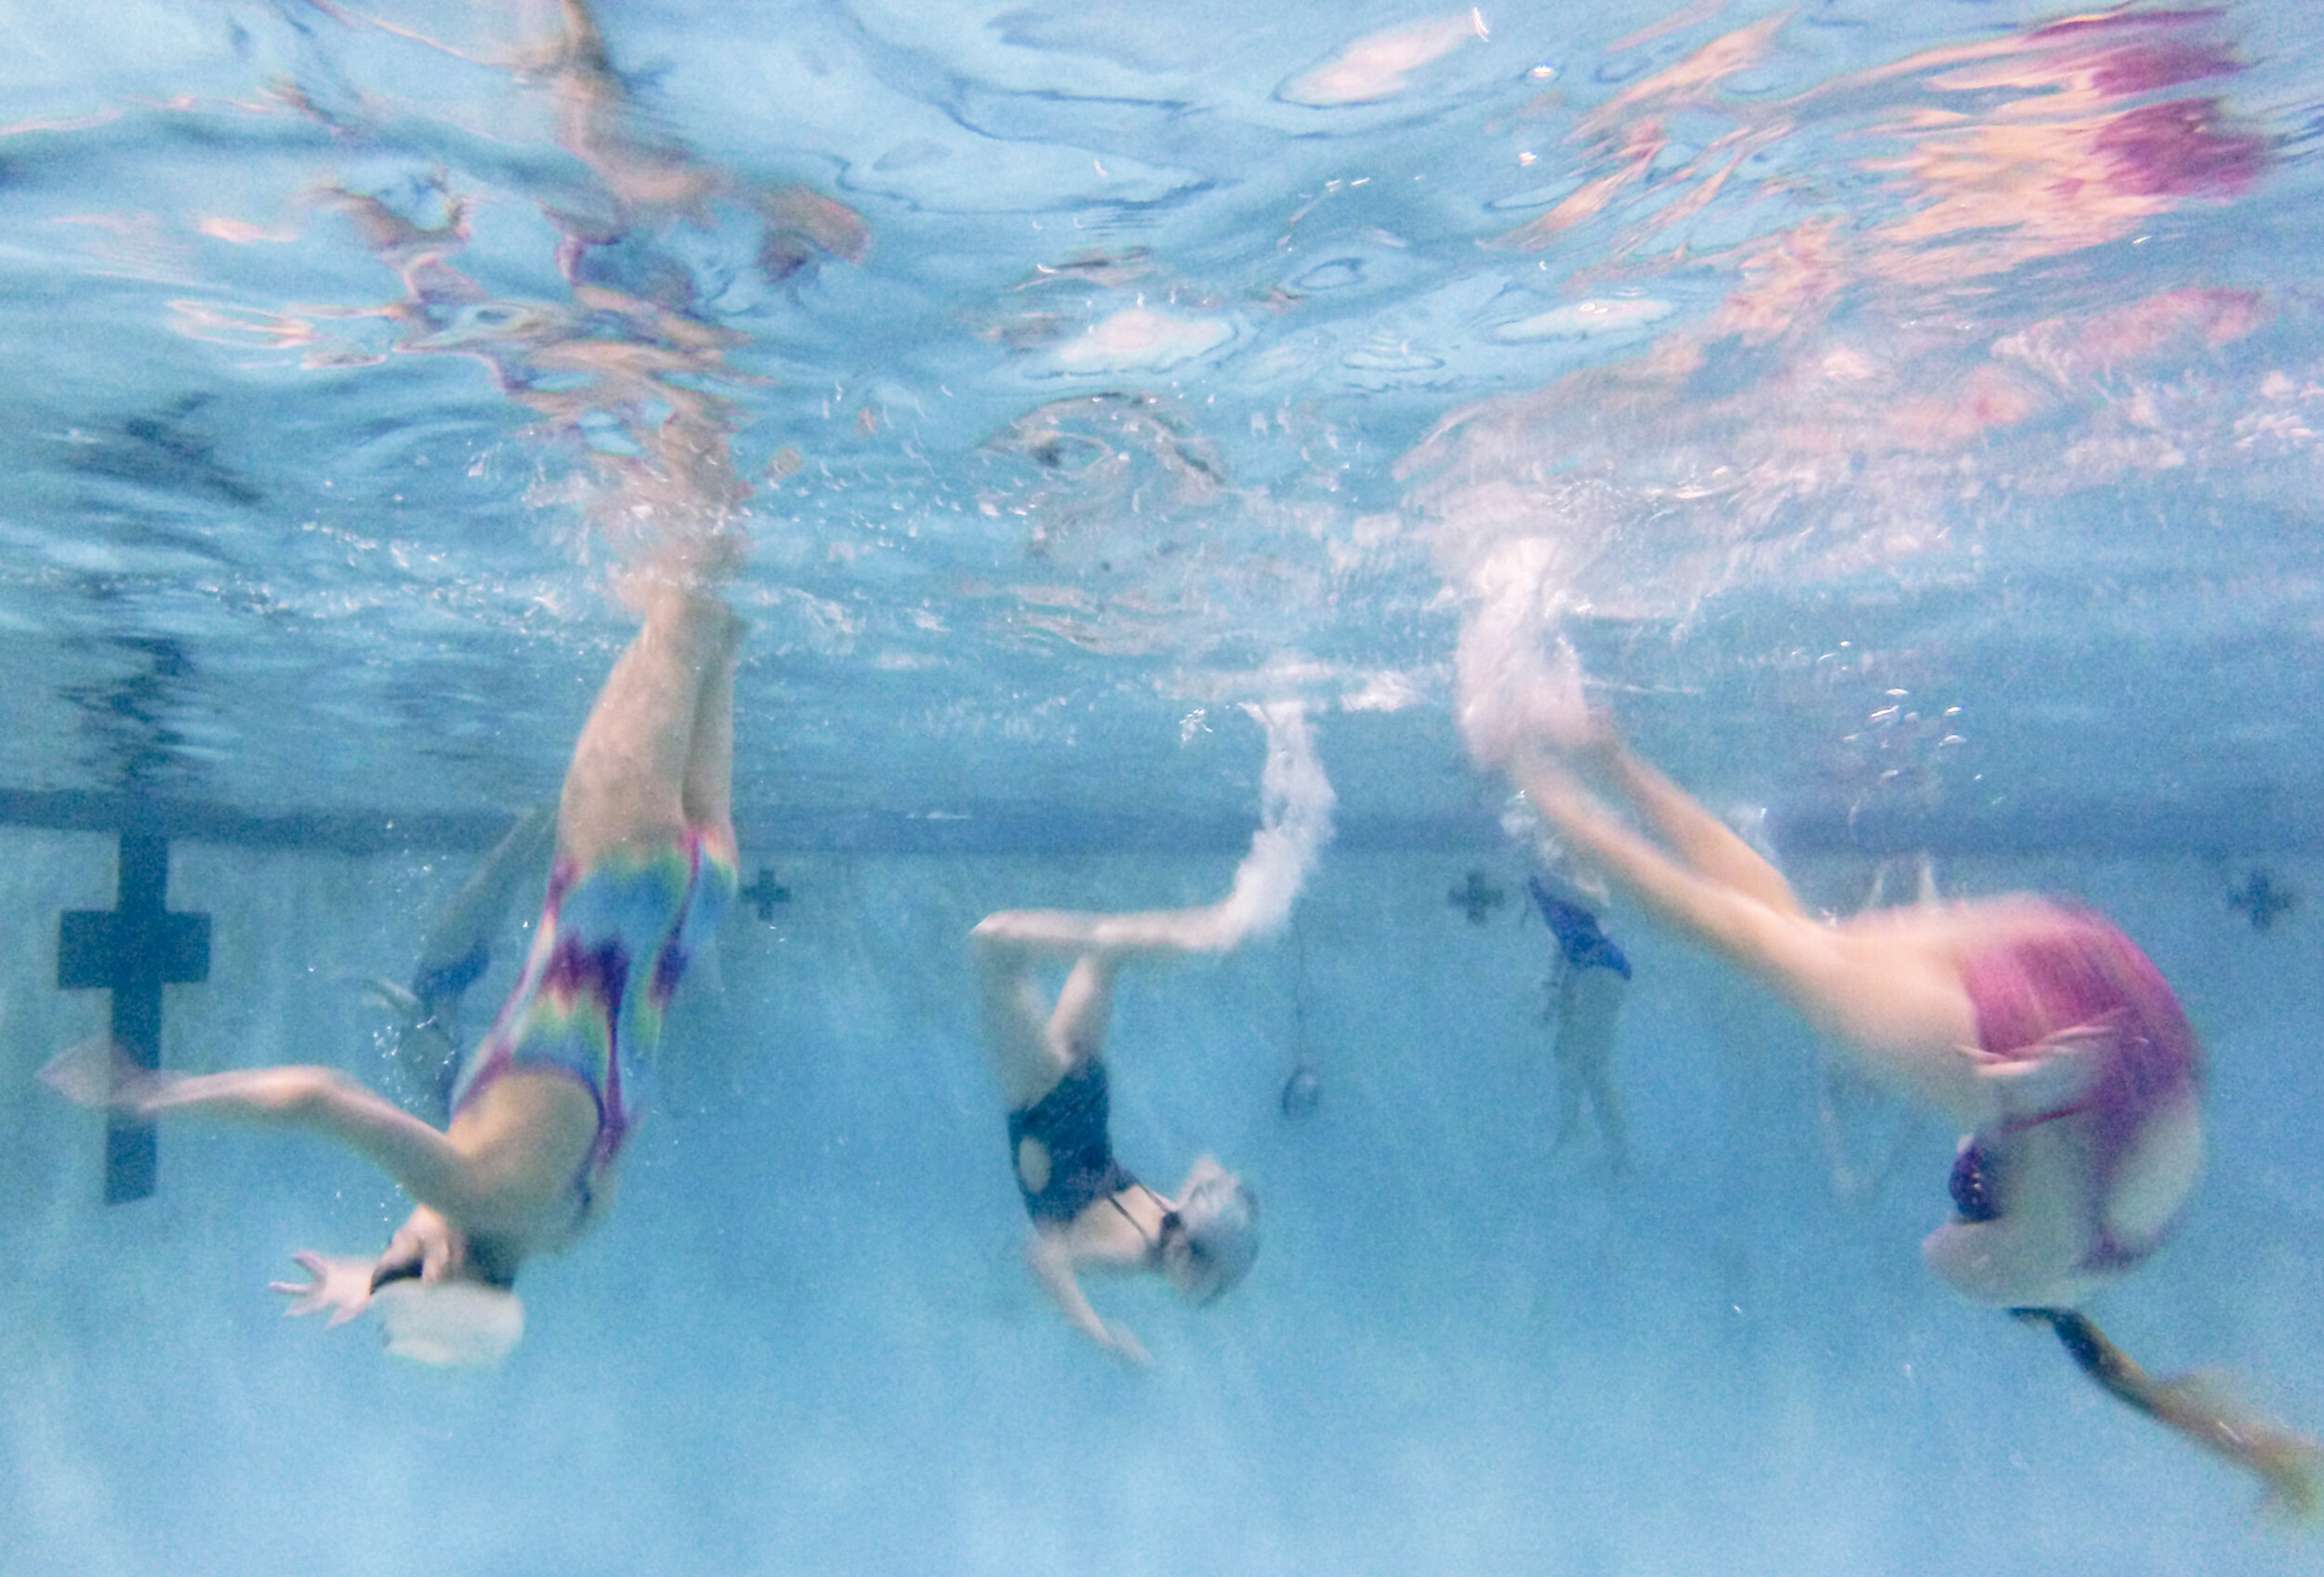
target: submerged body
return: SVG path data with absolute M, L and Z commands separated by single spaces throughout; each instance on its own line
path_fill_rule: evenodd
M 1035 1104 L 1012 1108 L 1008 1115 L 1008 1136 L 1017 1181 L 1028 1216 L 1037 1223 L 1071 1223 L 1091 1204 L 1142 1186 L 1115 1157 L 1110 1135 L 1110 1079 L 1103 1060 L 1089 1054 L 1072 1067 Z
M 2013 1277 L 2000 1276 L 1981 1302 L 2070 1307 L 2105 1279 L 2134 1268 L 2159 1249 L 2175 1226 L 2200 1169 L 2200 1048 L 2175 997 L 2145 955 L 2103 918 L 2085 910 L 2036 902 L 2027 924 L 2006 941 L 1963 957 L 1960 971 L 1976 1017 L 1978 1053 L 1991 1060 L 2006 1096 L 2000 1117 L 1963 1137 L 1949 1186 L 1961 1220 L 1939 1229 L 1925 1249 L 1932 1265 L 1974 1297 L 1993 1269 L 1975 1240 L 1978 1228 L 2014 1215 L 2043 1214 L 2052 1239 L 2020 1251 L 2053 1269 L 2055 1279 L 2041 1297 L 2025 1297 Z M 2053 1181 L 2045 1192 L 2013 1185 L 2012 1173 L 2038 1166 Z M 2040 1159 L 2046 1148 L 2065 1152 L 2059 1160 Z
M 1610 1171 L 1618 1175 L 1630 1171 L 1628 1131 L 1612 1072 L 1619 1014 L 1631 976 L 1631 965 L 1620 948 L 1604 934 L 1593 912 L 1557 895 L 1538 873 L 1528 879 L 1528 893 L 1558 944 L 1548 1016 L 1553 1029 L 1553 1054 L 1559 1077 L 1560 1109 L 1553 1146 L 1562 1148 L 1578 1136 L 1585 1107 L 1594 1117 Z
M 275 1067 L 196 1076 L 124 1072 L 105 1046 L 70 1054 L 49 1068 L 50 1081 L 73 1098 L 145 1116 L 199 1116 L 307 1129 L 335 1139 L 388 1172 L 416 1204 L 376 1261 L 298 1255 L 312 1281 L 277 1284 L 297 1314 L 330 1309 L 336 1325 L 371 1308 L 374 1292 L 409 1281 L 380 1305 L 392 1349 L 437 1361 L 492 1361 L 522 1330 L 509 1286 L 525 1257 L 567 1247 L 606 1208 L 619 1150 L 636 1113 L 628 1082 L 654 1050 L 663 1005 L 733 887 L 731 787 L 733 667 L 738 625 L 722 603 L 683 577 L 647 586 L 645 628 L 615 666 L 577 742 L 559 808 L 556 874 L 530 963 L 495 1025 L 464 1066 L 448 1122 L 439 1130 L 325 1067 Z M 416 1301 L 428 1288 L 458 1281 L 461 1294 L 423 1310 Z
M 2191 1389 L 2101 1358 L 2104 1339 L 2076 1308 L 2090 1293 L 2137 1267 L 2168 1239 L 2201 1171 L 2200 1049 L 2178 1002 L 2149 960 L 2105 919 L 2078 907 L 2032 896 L 1871 911 L 1831 924 L 1806 915 L 1782 876 L 1736 834 L 1624 746 L 1607 717 L 1582 705 L 1577 666 L 1559 673 L 1522 656 L 1466 697 L 1461 725 L 1480 763 L 1505 769 L 1562 842 L 1660 923 L 1712 951 L 1781 996 L 1874 1080 L 1948 1114 L 1965 1131 L 1950 1183 L 1957 1211 L 1923 1242 L 1928 1266 L 1966 1298 L 2049 1322 L 2092 1377 L 2145 1411 L 2262 1475 L 2279 1502 L 2304 1511 L 2316 1504 L 2317 1450 L 2307 1441 L 2217 1406 L 2203 1408 Z M 1593 789 L 1609 793 L 1636 815 L 1644 834 L 1618 819 Z
M 737 863 L 731 828 L 689 826 L 674 842 L 615 849 L 588 870 L 561 858 L 552 871 L 547 901 L 523 974 L 496 1020 L 462 1066 L 451 1101 L 454 1120 L 497 1082 L 516 1073 L 560 1075 L 587 1093 L 596 1109 L 596 1133 L 573 1186 L 576 1225 L 589 1220 L 640 1109 L 641 1076 L 660 1038 L 662 1017 L 692 955 L 706 944 L 737 888 Z
M 1215 908 L 1118 915 L 1010 910 L 986 917 L 970 934 L 981 978 L 987 1048 L 1009 1107 L 1007 1126 L 1012 1171 L 1034 1231 L 1025 1254 L 1037 1279 L 1071 1321 L 1096 1344 L 1132 1363 L 1149 1361 L 1134 1334 L 1097 1315 L 1079 1281 L 1084 1271 L 1159 1274 L 1193 1302 L 1208 1302 L 1239 1280 L 1256 1253 L 1256 1203 L 1239 1178 L 1208 1157 L 1197 1158 L 1173 1199 L 1142 1184 L 1115 1158 L 1110 1134 L 1110 1074 L 1102 1057 L 1116 971 L 1130 959 L 1221 949 Z M 1067 982 L 1046 1012 L 1033 971 L 1048 960 L 1071 960 Z
M 1224 953 L 1284 923 L 1331 828 L 1332 790 L 1314 757 L 1301 708 L 1288 703 L 1248 709 L 1268 732 L 1261 822 L 1225 900 L 1204 908 L 1121 913 L 1013 910 L 989 915 L 972 930 L 969 942 L 979 971 L 985 1045 L 1007 1107 L 1012 1173 L 1035 1231 L 1025 1252 L 1037 1280 L 1076 1328 L 1119 1358 L 1144 1364 L 1147 1353 L 1131 1332 L 1099 1317 L 1080 1285 L 1083 1271 L 1159 1274 L 1193 1302 L 1208 1303 L 1241 1279 L 1257 1253 L 1257 1204 L 1240 1178 L 1206 1155 L 1195 1160 L 1173 1199 L 1141 1183 L 1115 1158 L 1110 1133 L 1110 1072 L 1103 1058 L 1116 974 L 1126 962 L 1164 957 Z M 1036 972 L 1052 962 L 1069 966 L 1053 1002 L 1045 997 Z
M 550 857 L 555 826 L 554 805 L 540 805 L 527 811 L 495 845 L 429 928 L 407 986 L 375 977 L 366 982 L 373 994 L 398 1015 L 393 1062 L 408 1093 L 437 1118 L 449 1117 L 453 1085 L 461 1069 L 462 1012 L 468 993 L 487 973 L 518 884 Z

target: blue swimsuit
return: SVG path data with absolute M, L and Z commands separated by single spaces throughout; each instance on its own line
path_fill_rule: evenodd
M 1631 967 L 1620 948 L 1604 935 L 1592 913 L 1556 895 L 1537 873 L 1528 877 L 1528 888 L 1539 912 L 1557 938 L 1565 963 L 1574 969 L 1599 967 L 1609 968 L 1626 981 L 1631 978 Z

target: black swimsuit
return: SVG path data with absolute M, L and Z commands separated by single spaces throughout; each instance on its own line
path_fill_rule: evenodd
M 1076 1064 L 1037 1103 L 1010 1112 L 1008 1121 L 1012 1164 L 1028 1214 L 1037 1222 L 1070 1222 L 1091 1203 L 1140 1185 L 1115 1159 L 1110 1143 L 1108 1078 L 1103 1061 L 1091 1055 Z M 1049 1156 L 1049 1175 L 1039 1191 L 1027 1187 L 1016 1161 L 1027 1138 L 1039 1142 Z

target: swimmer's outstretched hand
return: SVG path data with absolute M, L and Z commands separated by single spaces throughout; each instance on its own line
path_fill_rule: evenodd
M 289 1317 L 305 1316 L 327 1309 L 332 1312 L 325 1328 L 336 1328 L 356 1319 L 369 1309 L 374 1262 L 324 1256 L 307 1250 L 295 1254 L 295 1263 L 312 1279 L 305 1282 L 277 1281 L 270 1283 L 269 1291 L 293 1299 L 284 1314 Z
M 1106 1349 L 1126 1361 L 1139 1368 L 1152 1368 L 1153 1359 L 1133 1333 L 1124 1327 L 1116 1324 L 1107 1324 L 1104 1328 L 1105 1334 L 1103 1343 Z
M 2041 1114 L 2075 1107 L 2084 1100 L 2106 1068 L 2106 1054 L 2121 1032 L 2117 1025 L 2102 1022 L 2074 1027 L 2056 1032 L 2023 1053 L 2005 1057 L 1971 1047 L 1966 1054 L 2002 1118 L 2021 1120 L 2038 1120 Z
M 1090 1305 L 1076 1276 L 1073 1249 L 1064 1229 L 1038 1229 L 1025 1243 L 1026 1263 L 1045 1290 L 1076 1329 L 1105 1350 L 1138 1367 L 1150 1367 L 1152 1360 L 1142 1345 L 1127 1328 L 1104 1320 Z

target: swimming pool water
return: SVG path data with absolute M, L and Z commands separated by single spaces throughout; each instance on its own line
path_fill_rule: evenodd
M 1933 850 L 1948 893 L 2064 890 L 2106 908 L 2178 986 L 2212 1054 L 2212 1168 L 2180 1239 L 2098 1312 L 2159 1371 L 2219 1365 L 2291 1421 L 2321 1424 L 2312 906 L 2258 930 L 2227 900 L 2254 872 L 2316 893 L 2323 371 L 2314 295 L 2317 20 L 2287 2 L 2078 18 L 2019 4 L 1449 7 L 995 4 L 215 5 L 13 11 L 0 86 L 0 872 L 18 923 L 1 959 L 1 1572 L 1543 1572 L 2301 1571 L 2315 1550 L 2254 1517 L 2246 1485 L 2092 1392 L 2035 1333 L 1954 1302 L 1918 1265 L 1951 1137 L 1876 1102 L 1842 1101 L 1846 1158 L 1897 1157 L 1866 1199 L 1836 1186 L 1806 1031 L 1736 979 L 1618 911 L 1607 922 L 1638 964 L 1618 1066 L 1639 1165 L 1624 1179 L 1556 1151 L 1540 927 L 1446 902 L 1472 869 L 1516 893 L 1525 865 L 1451 729 L 1455 643 L 1522 548 L 1534 616 L 1565 632 L 1646 753 L 1769 838 L 1819 906 L 1855 908 L 1878 857 Z M 210 979 L 168 989 L 165 1063 L 188 1070 L 313 1059 L 384 1082 L 386 1027 L 357 982 L 405 972 L 424 929 L 508 813 L 545 797 L 628 622 L 603 591 L 613 563 L 693 495 L 640 463 L 677 417 L 732 446 L 701 475 L 751 526 L 737 735 L 744 863 L 790 889 L 768 920 L 738 905 L 708 978 L 680 999 L 616 1214 L 580 1252 L 526 1273 L 531 1334 L 503 1371 L 442 1377 L 383 1360 L 372 1333 L 284 1321 L 264 1288 L 298 1247 L 367 1252 L 400 1213 L 391 1186 L 326 1146 L 237 1131 L 166 1130 L 154 1199 L 99 1205 L 99 1126 L 32 1077 L 102 1023 L 98 998 L 56 989 L 56 915 L 110 906 L 118 826 L 172 834 L 171 904 L 213 917 Z M 1159 1360 L 1139 1375 L 1086 1350 L 1029 1282 L 961 937 L 994 908 L 1193 904 L 1223 893 L 1257 804 L 1260 740 L 1240 702 L 1303 699 L 1340 796 L 1340 835 L 1283 936 L 1126 983 L 1114 1043 L 1123 1158 L 1157 1179 L 1214 1148 L 1261 1190 L 1267 1248 L 1249 1284 L 1209 1311 L 1100 1285 Z M 1287 1122 L 1277 1091 L 1301 1062 L 1321 1080 L 1314 1117 Z

